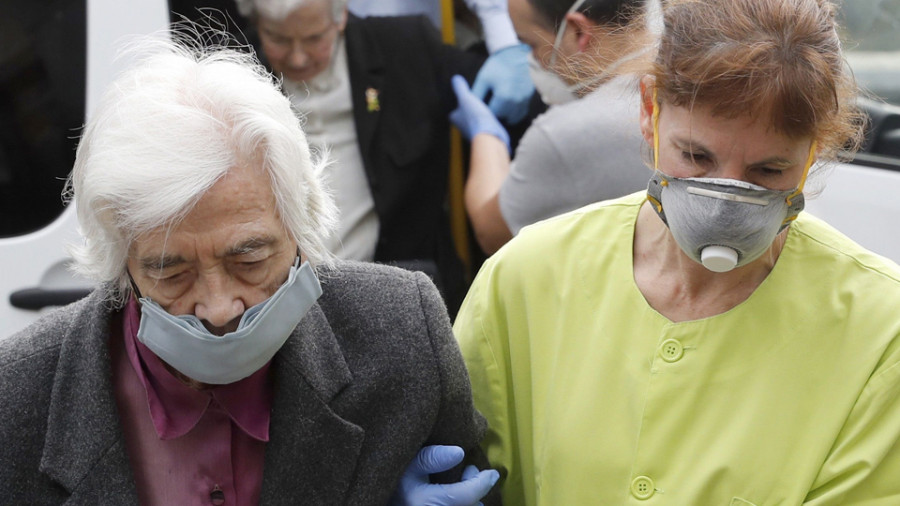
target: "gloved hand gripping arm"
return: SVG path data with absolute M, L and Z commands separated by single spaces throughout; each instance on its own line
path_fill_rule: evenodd
M 490 469 L 479 472 L 475 466 L 468 466 L 463 472 L 461 481 L 453 484 L 432 484 L 429 480 L 430 474 L 446 471 L 461 463 L 465 452 L 458 446 L 436 446 L 423 447 L 406 469 L 389 506 L 467 506 L 480 505 L 480 499 L 486 495 L 499 478 L 499 473 L 495 470 Z

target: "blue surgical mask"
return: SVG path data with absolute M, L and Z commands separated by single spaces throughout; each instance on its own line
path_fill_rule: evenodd
M 137 335 L 138 339 L 162 360 L 191 379 L 208 384 L 229 384 L 249 376 L 271 360 L 322 293 L 317 277 L 307 261 L 298 267 L 293 265 L 286 281 L 270 298 L 244 311 L 236 331 L 220 336 L 214 335 L 207 330 L 199 318 L 193 315 L 171 315 L 155 302 L 147 298 L 140 298 L 142 316 Z

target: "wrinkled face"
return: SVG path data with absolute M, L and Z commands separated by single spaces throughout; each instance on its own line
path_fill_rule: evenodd
M 142 296 L 151 298 L 172 315 L 193 314 L 201 320 L 210 332 L 220 336 L 235 330 L 244 311 L 270 297 L 286 279 L 297 252 L 297 246 L 281 223 L 267 173 L 252 167 L 234 167 L 205 194 L 182 222 L 172 227 L 162 227 L 139 236 L 130 247 L 127 267 Z
M 331 0 L 311 0 L 292 10 L 284 20 L 272 20 L 262 16 L 258 19 L 257 26 L 264 54 L 276 73 L 281 73 L 286 79 L 296 82 L 302 82 L 311 79 L 329 67 L 336 41 L 346 24 L 346 11 L 343 20 L 339 23 L 333 19 Z
M 773 190 L 788 190 L 796 188 L 800 182 L 808 159 L 812 139 L 794 139 L 772 130 L 769 118 L 740 116 L 733 118 L 714 116 L 710 107 L 699 105 L 690 108 L 663 104 L 659 116 L 659 169 L 667 175 L 678 178 L 696 177 L 723 178 L 745 181 Z M 641 129 L 646 143 L 653 146 L 652 101 L 648 108 L 646 96 L 641 109 Z
M 533 57 L 545 67 L 549 64 L 550 56 L 553 51 L 553 45 L 557 34 L 553 29 L 542 22 L 539 14 L 527 0 L 508 0 L 509 13 L 518 37 L 521 41 L 531 47 Z

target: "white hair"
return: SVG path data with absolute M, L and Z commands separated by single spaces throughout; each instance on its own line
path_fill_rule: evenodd
M 113 81 L 83 131 L 69 185 L 69 193 L 75 200 L 83 243 L 69 246 L 78 272 L 96 281 L 117 283 L 119 303 L 131 289 L 125 265 L 133 239 L 159 227 L 176 225 L 211 187 L 234 166 L 258 159 L 271 180 L 276 206 L 284 226 L 313 266 L 333 264 L 333 258 L 323 243 L 337 225 L 337 209 L 321 178 L 325 160 L 313 161 L 304 133 L 288 99 L 280 92 L 279 84 L 259 63 L 252 53 L 195 42 L 187 34 L 174 32 L 170 41 L 168 37 L 146 37 L 132 42 L 127 51 L 138 63 Z
M 284 20 L 292 11 L 305 4 L 316 1 L 330 2 L 332 9 L 332 17 L 335 22 L 342 22 L 347 0 L 235 0 L 239 12 L 244 16 L 251 19 L 261 16 L 271 20 L 278 21 Z

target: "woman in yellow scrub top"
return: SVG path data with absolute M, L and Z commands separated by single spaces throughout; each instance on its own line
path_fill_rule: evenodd
M 647 191 L 590 206 L 527 228 L 482 267 L 454 324 L 469 369 L 477 407 L 491 425 L 483 445 L 493 465 L 501 470 L 504 503 L 514 505 L 663 505 L 696 506 L 900 504 L 900 267 L 862 248 L 820 220 L 801 212 L 810 165 L 834 160 L 841 147 L 859 142 L 853 81 L 843 63 L 832 4 L 827 0 L 668 0 L 657 59 L 641 79 L 640 124 L 655 169 Z

